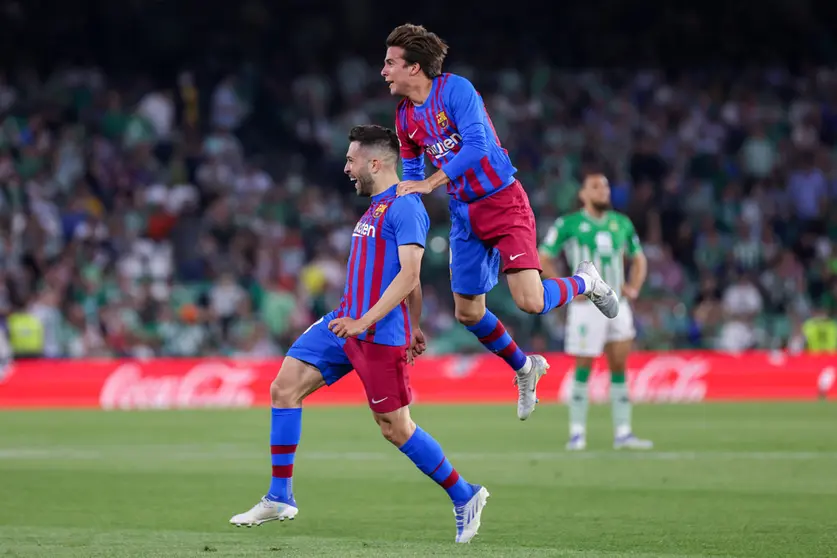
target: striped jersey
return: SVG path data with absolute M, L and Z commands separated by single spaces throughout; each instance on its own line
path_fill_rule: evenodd
M 563 250 L 571 269 L 575 269 L 581 261 L 592 261 L 600 272 L 606 283 L 613 288 L 619 294 L 625 281 L 625 255 L 632 257 L 643 252 L 641 242 L 630 219 L 625 215 L 615 211 L 606 211 L 601 218 L 595 218 L 583 209 L 556 219 L 539 248 L 540 253 L 555 258 Z
M 517 169 L 512 165 L 508 153 L 502 146 L 481 97 L 468 79 L 457 75 L 445 73 L 432 80 L 430 95 L 422 105 L 416 105 L 407 98 L 402 99 L 397 108 L 396 128 L 401 147 L 404 180 L 421 180 L 425 178 L 424 154 L 427 154 L 434 166 L 443 170 L 450 180 L 447 186 L 448 194 L 461 201 L 468 203 L 485 197 L 511 184 Z
M 419 194 L 396 197 L 396 184 L 387 190 L 373 197 L 370 206 L 355 226 L 352 237 L 345 288 L 337 313 L 338 317 L 348 316 L 355 319 L 361 318 L 378 300 L 401 269 L 398 251 L 400 245 L 415 244 L 424 247 L 429 226 L 429 218 Z M 409 344 L 411 332 L 410 320 L 406 302 L 402 303 L 357 338 L 384 345 L 398 346 Z

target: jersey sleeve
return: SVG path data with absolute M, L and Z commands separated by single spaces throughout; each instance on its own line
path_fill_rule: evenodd
M 557 257 L 560 252 L 563 245 L 566 240 L 566 233 L 565 218 L 558 218 L 550 228 L 544 240 L 539 247 L 539 252 L 550 256 L 551 257 Z
M 626 233 L 628 238 L 627 243 L 627 250 L 628 256 L 634 256 L 643 253 L 641 242 L 630 219 L 624 216 L 624 220 L 626 228 Z
M 428 215 L 419 194 L 412 194 L 398 198 L 394 203 L 388 213 L 397 246 L 415 244 L 425 247 L 426 239 L 430 224 Z
M 400 154 L 402 161 L 402 176 L 403 180 L 423 180 L 425 177 L 425 171 L 424 154 L 422 148 L 409 137 L 409 133 L 407 129 L 407 113 L 403 100 L 397 108 L 396 119 L 396 131 L 400 146 Z
M 459 76 L 450 76 L 443 92 L 444 107 L 449 110 L 449 117 L 462 137 L 462 146 L 457 154 L 449 161 L 442 165 L 442 169 L 447 177 L 452 181 L 464 175 L 466 171 L 477 166 L 481 158 L 488 155 L 487 131 L 485 125 L 485 107 L 480 97 L 471 82 Z

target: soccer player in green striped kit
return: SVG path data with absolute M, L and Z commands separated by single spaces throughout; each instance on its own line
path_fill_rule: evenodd
M 571 268 L 586 260 L 592 261 L 600 271 L 603 278 L 620 295 L 620 309 L 615 318 L 609 319 L 584 299 L 577 299 L 568 306 L 567 315 L 565 351 L 576 358 L 576 372 L 569 405 L 570 428 L 567 450 L 584 450 L 586 446 L 586 427 L 589 396 L 587 384 L 594 358 L 605 353 L 611 373 L 611 395 L 614 430 L 614 449 L 652 449 L 652 442 L 634 437 L 631 425 L 631 406 L 626 379 L 626 361 L 631 349 L 635 333 L 630 302 L 637 298 L 646 276 L 647 262 L 633 225 L 628 217 L 611 209 L 608 179 L 600 174 L 590 174 L 585 179 L 578 195 L 583 205 L 582 210 L 557 218 L 539 249 L 545 278 L 557 276 L 553 260 L 563 251 Z M 625 256 L 631 260 L 630 275 L 625 282 Z

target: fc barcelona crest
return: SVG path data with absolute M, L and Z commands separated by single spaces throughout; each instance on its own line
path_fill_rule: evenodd
M 449 122 L 446 114 L 443 110 L 436 115 L 437 124 L 442 128 L 444 128 L 448 127 Z
M 373 212 L 373 218 L 377 218 L 381 217 L 388 207 L 388 205 L 386 204 L 381 204 L 377 206 Z

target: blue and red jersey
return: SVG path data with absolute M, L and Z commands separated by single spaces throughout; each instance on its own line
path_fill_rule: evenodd
M 401 269 L 398 246 L 414 244 L 424 247 L 429 226 L 429 218 L 419 194 L 396 197 L 396 184 L 387 190 L 373 197 L 370 206 L 354 228 L 344 291 L 337 313 L 338 317 L 348 316 L 355 319 L 362 317 L 379 299 Z M 411 332 L 410 318 L 406 303 L 403 302 L 358 338 L 365 341 L 394 346 L 409 344 Z
M 469 80 L 458 75 L 446 73 L 432 80 L 430 95 L 422 105 L 416 105 L 406 97 L 397 105 L 396 128 L 401 147 L 404 180 L 421 180 L 425 178 L 424 153 L 429 156 L 433 165 L 443 170 L 450 180 L 446 191 L 456 199 L 468 203 L 485 197 L 511 184 L 517 169 L 512 165 L 508 153 L 502 146 L 481 97 Z

